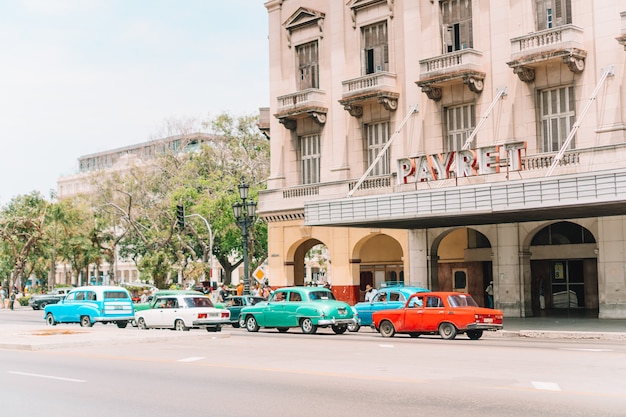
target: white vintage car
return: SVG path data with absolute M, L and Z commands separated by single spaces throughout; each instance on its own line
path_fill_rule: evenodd
M 165 328 L 179 330 L 188 330 L 192 328 L 206 328 L 207 331 L 221 331 L 222 325 L 230 323 L 230 314 L 229 310 L 215 308 L 210 298 L 203 295 L 192 295 L 178 294 L 176 295 L 167 295 L 157 296 L 155 301 L 150 309 L 143 310 L 135 312 L 135 321 L 139 329 L 160 328 Z

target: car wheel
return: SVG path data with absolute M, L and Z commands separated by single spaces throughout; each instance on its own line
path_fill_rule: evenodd
M 45 318 L 47 325 L 52 326 L 56 325 L 55 319 L 54 318 L 52 314 L 53 313 L 48 313 Z
M 472 340 L 477 340 L 481 338 L 483 334 L 483 330 L 479 330 L 468 330 L 467 332 L 467 336 Z
M 455 326 L 451 323 L 445 322 L 446 323 L 441 323 L 439 327 L 439 333 L 442 338 L 446 340 L 451 340 L 455 338 L 457 333 L 457 330 Z
M 117 327 L 120 328 L 126 328 L 128 324 L 128 322 L 126 321 L 118 321 L 117 323 Z
M 245 320 L 245 326 L 249 333 L 250 332 L 256 332 L 260 329 L 259 328 L 258 324 L 254 316 L 250 315 Z
M 332 329 L 335 334 L 343 334 L 348 330 L 347 325 L 332 325 Z
M 310 318 L 303 318 L 300 323 L 300 325 L 301 329 L 304 334 L 312 334 L 316 333 L 317 329 L 317 326 L 313 324 L 313 323 Z
M 395 334 L 395 328 L 391 322 L 386 320 L 382 322 L 381 323 L 379 327 L 380 334 L 384 337 L 393 337 Z
M 246 326 L 245 318 L 242 316 L 240 316 L 238 320 L 238 326 L 242 328 L 245 328 Z
M 281 333 L 285 333 L 290 329 L 288 328 L 280 327 L 282 328 L 277 328 L 277 330 Z
M 92 323 L 89 316 L 85 315 L 80 317 L 80 326 L 83 327 L 92 327 L 93 324 Z
M 356 323 L 350 323 L 347 328 L 349 332 L 358 332 L 360 328 L 360 325 Z
M 46 302 L 43 302 L 39 304 L 38 309 L 44 309 L 47 304 Z
M 177 331 L 186 331 L 190 329 L 186 327 L 182 319 L 177 319 L 174 324 L 174 329 Z
M 142 317 L 140 317 L 137 322 L 138 326 L 139 329 L 143 330 L 147 330 L 148 328 L 144 318 Z

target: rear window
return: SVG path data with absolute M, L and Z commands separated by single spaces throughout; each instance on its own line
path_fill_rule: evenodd
M 127 293 L 123 291 L 105 291 L 104 294 L 104 298 L 105 300 L 110 299 L 128 299 L 129 297 Z
M 309 293 L 309 299 L 313 301 L 318 300 L 335 300 L 335 298 L 332 292 L 328 291 L 314 291 Z
M 207 297 L 185 297 L 184 300 L 186 305 L 191 308 L 196 307 L 213 307 L 213 304 L 211 300 Z

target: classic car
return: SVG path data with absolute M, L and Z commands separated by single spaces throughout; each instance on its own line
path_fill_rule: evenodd
M 51 304 L 56 304 L 66 296 L 73 287 L 61 287 L 52 289 L 49 293 L 45 294 L 36 294 L 32 295 L 27 304 L 34 310 L 39 310 L 45 308 L 46 305 Z
M 253 306 L 244 307 L 240 313 L 240 323 L 244 323 L 246 328 L 250 332 L 257 332 L 260 327 L 267 328 L 276 328 L 280 332 L 286 332 L 289 328 L 300 327 L 304 334 L 314 334 L 319 327 L 331 327 L 335 334 L 345 333 L 349 324 L 355 324 L 357 315 L 350 305 L 336 300 L 332 292 L 328 289 L 320 287 L 286 287 L 275 290 L 268 301 L 260 302 Z
M 192 328 L 206 328 L 207 331 L 221 331 L 222 325 L 230 323 L 230 312 L 226 309 L 218 309 L 214 307 L 210 298 L 203 295 L 185 294 L 178 294 L 174 295 L 156 295 L 154 301 L 153 308 L 135 312 L 135 320 L 139 329 L 158 328 L 166 328 L 178 330 L 188 330 Z
M 358 323 L 354 325 L 350 325 L 348 329 L 352 332 L 358 331 L 361 326 L 371 326 L 372 322 L 372 314 L 376 311 L 398 308 L 403 307 L 410 296 L 416 293 L 423 292 L 428 292 L 429 290 L 421 287 L 407 286 L 390 286 L 388 287 L 381 287 L 377 292 L 372 301 L 358 302 L 354 307 L 358 315 Z
M 242 296 L 231 296 L 226 299 L 223 303 L 224 307 L 230 311 L 230 323 L 234 328 L 244 327 L 246 323 L 240 322 L 240 313 L 242 309 L 247 306 L 252 306 L 258 303 L 263 301 L 267 301 L 267 299 L 259 296 L 244 295 Z
M 431 292 L 427 293 L 418 293 L 411 296 L 403 307 L 398 309 L 377 311 L 373 315 L 373 327 L 384 337 L 393 337 L 396 333 L 409 334 L 412 338 L 424 334 L 438 334 L 444 339 L 454 339 L 456 335 L 465 333 L 470 339 L 475 340 L 480 338 L 484 331 L 495 331 L 503 328 L 503 314 L 501 310 L 480 307 L 469 294 L 457 292 Z
M 192 295 L 205 296 L 204 294 L 198 291 L 192 290 L 158 290 L 154 295 L 150 295 L 148 302 L 140 303 L 134 303 L 134 310 L 139 311 L 146 310 L 154 308 L 156 301 L 157 297 L 168 295 L 181 295 L 179 294 L 188 295 Z
M 44 309 L 44 318 L 49 326 L 59 323 L 79 323 L 83 327 L 91 327 L 95 322 L 108 323 L 116 323 L 118 327 L 123 328 L 134 318 L 133 311 L 133 304 L 129 293 L 125 288 L 114 286 L 86 286 L 72 289 L 65 298 L 56 304 L 49 304 Z

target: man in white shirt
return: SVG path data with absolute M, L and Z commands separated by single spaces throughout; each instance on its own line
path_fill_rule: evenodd
M 370 284 L 367 284 L 366 286 L 365 299 L 366 302 L 372 302 L 374 298 L 378 292 L 377 290 L 373 288 Z

